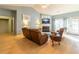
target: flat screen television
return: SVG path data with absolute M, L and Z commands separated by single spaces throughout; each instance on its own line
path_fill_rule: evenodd
M 43 18 L 42 21 L 43 24 L 49 24 L 50 23 L 50 19 L 48 18 Z

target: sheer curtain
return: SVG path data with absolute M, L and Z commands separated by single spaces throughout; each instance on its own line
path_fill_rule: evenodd
M 79 19 L 77 18 L 68 18 L 67 21 L 67 32 L 70 33 L 75 34 L 79 34 Z

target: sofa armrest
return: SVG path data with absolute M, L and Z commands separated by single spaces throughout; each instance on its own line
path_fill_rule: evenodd
M 41 34 L 40 45 L 41 45 L 47 42 L 48 40 L 48 35 L 46 34 L 42 35 Z

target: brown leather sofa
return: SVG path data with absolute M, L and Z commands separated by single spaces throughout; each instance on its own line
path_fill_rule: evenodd
M 33 29 L 23 28 L 22 29 L 24 36 L 30 40 L 31 40 L 36 43 L 40 45 L 42 45 L 48 41 L 48 35 L 47 34 L 43 34 L 42 36 L 41 32 L 37 29 Z

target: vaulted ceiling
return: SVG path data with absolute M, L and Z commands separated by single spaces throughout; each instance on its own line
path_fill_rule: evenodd
M 10 4 L 6 5 L 0 5 L 1 8 L 5 8 L 15 10 L 16 8 L 21 6 L 22 7 L 32 7 L 33 8 L 40 13 L 45 14 L 53 15 L 67 13 L 77 11 L 79 11 L 79 5 L 74 4 L 76 5 L 70 4 L 48 4 L 50 5 L 44 4 L 13 4 L 9 5 Z

